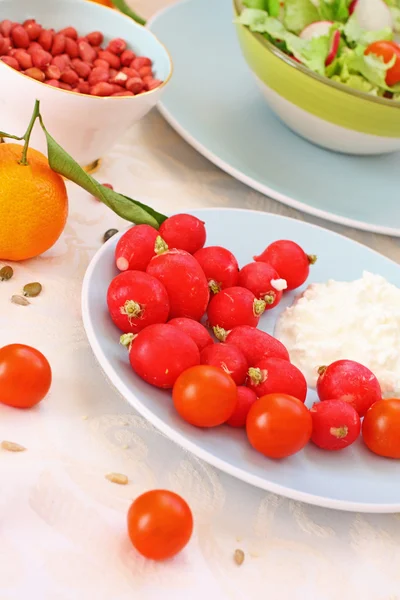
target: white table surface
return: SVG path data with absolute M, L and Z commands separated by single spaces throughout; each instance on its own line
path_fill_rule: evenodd
M 70 183 L 70 216 L 63 238 L 47 255 L 17 266 L 13 280 L 0 284 L 0 345 L 16 342 L 31 344 L 46 354 L 53 368 L 54 381 L 50 395 L 38 408 L 23 413 L 0 405 L 0 438 L 26 445 L 26 453 L 0 452 L 0 600 L 141 600 L 158 599 L 285 600 L 400 600 L 400 516 L 342 513 L 309 506 L 257 490 L 217 471 L 184 451 L 158 433 L 129 407 L 106 381 L 91 352 L 81 323 L 80 292 L 83 275 L 106 230 L 126 225 L 108 209 Z M 370 246 L 395 260 L 400 260 L 400 241 L 321 222 L 278 204 L 230 178 L 190 148 L 155 111 L 133 128 L 104 160 L 98 179 L 163 211 L 179 211 L 185 208 L 217 206 L 245 207 L 279 213 L 321 224 Z M 179 557 L 165 564 L 154 564 L 139 557 L 128 542 L 125 529 L 125 516 L 131 500 L 146 489 L 165 486 L 182 494 L 192 507 L 196 529 L 190 545 Z M 10 304 L 10 299 L 27 281 L 41 281 L 44 291 L 28 308 Z M 134 7 L 147 17 L 172 0 L 135 0 Z M 129 475 L 130 485 L 120 487 L 105 480 L 105 474 L 113 471 Z M 247 558 L 240 568 L 232 561 L 235 548 L 243 549 Z

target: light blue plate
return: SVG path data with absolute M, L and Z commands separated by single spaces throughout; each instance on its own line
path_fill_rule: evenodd
M 162 114 L 184 139 L 215 164 L 244 183 L 281 202 L 310 214 L 349 226 L 385 234 L 400 236 L 400 154 L 372 157 L 356 157 L 337 154 L 321 149 L 298 137 L 279 122 L 267 106 L 241 54 L 232 22 L 233 17 L 231 0 L 190 0 L 175 5 L 156 16 L 150 24 L 150 28 L 169 49 L 175 66 L 174 75 L 160 105 Z
M 246 439 L 245 433 L 226 426 L 210 430 L 197 429 L 182 421 L 173 407 L 170 395 L 146 384 L 132 372 L 126 350 L 119 343 L 119 333 L 109 317 L 106 304 L 106 294 L 109 283 L 117 273 L 114 263 L 114 250 L 120 235 L 114 237 L 100 249 L 92 261 L 85 276 L 82 293 L 82 311 L 86 332 L 92 348 L 103 370 L 118 390 L 134 408 L 170 438 L 202 459 L 237 478 L 264 489 L 298 500 L 326 507 L 363 512 L 400 512 L 400 461 L 381 458 L 369 452 L 360 438 L 354 445 L 340 452 L 325 452 L 310 444 L 300 453 L 282 461 L 269 460 L 252 449 Z M 223 245 L 235 253 L 241 266 L 251 261 L 254 254 L 259 253 L 272 241 L 281 238 L 293 239 L 308 252 L 318 255 L 318 260 L 311 270 L 310 282 L 323 282 L 330 278 L 349 281 L 360 277 L 364 269 L 382 275 L 395 285 L 400 286 L 400 269 L 398 265 L 375 252 L 344 237 L 303 222 L 259 212 L 223 209 L 190 211 L 206 222 L 207 231 L 207 245 Z M 278 314 L 293 301 L 294 292 L 287 294 L 279 307 L 263 316 L 259 324 L 262 329 L 272 334 Z M 317 399 L 315 392 L 310 390 L 307 399 L 308 407 Z

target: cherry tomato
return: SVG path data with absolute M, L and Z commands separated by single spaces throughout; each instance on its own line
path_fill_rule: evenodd
M 309 442 L 312 431 L 312 418 L 310 412 L 302 402 L 296 398 L 285 394 L 271 394 L 260 398 L 252 405 L 247 418 L 246 429 L 249 442 L 256 450 L 268 457 L 274 459 L 287 457 L 301 450 Z
M 201 365 L 187 369 L 177 379 L 173 388 L 173 402 L 178 413 L 186 422 L 199 427 L 214 427 L 225 423 L 231 416 L 235 409 L 237 401 L 237 388 L 232 378 L 219 367 L 206 365 Z
M 173 557 L 187 545 L 191 537 L 193 529 L 193 519 L 191 511 L 187 503 L 178 494 L 165 490 L 152 490 L 138 497 L 131 506 L 128 513 L 128 532 L 131 542 L 138 552 L 147 558 L 159 561 Z
M 381 57 L 385 63 L 389 63 L 395 55 L 396 59 L 394 65 L 386 72 L 386 83 L 388 86 L 392 86 L 400 82 L 400 46 L 394 42 L 390 41 L 378 41 L 369 45 L 365 51 L 365 55 L 372 54 Z
M 400 399 L 395 398 L 393 399 L 384 399 L 373 404 L 366 414 L 362 426 L 362 433 L 363 439 L 368 448 L 374 453 L 385 457 L 400 459 Z
M 29 408 L 39 403 L 47 394 L 51 386 L 52 376 L 51 368 L 47 360 L 42 353 L 32 347 L 20 344 L 13 344 L 0 348 L 0 402 L 13 407 L 22 408 Z

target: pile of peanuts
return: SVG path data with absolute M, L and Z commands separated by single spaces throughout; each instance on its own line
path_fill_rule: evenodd
M 107 47 L 102 47 L 105 38 L 101 32 L 94 31 L 81 38 L 74 27 L 68 27 L 57 32 L 53 29 L 45 29 L 32 18 L 20 24 L 7 20 L 0 21 L 0 60 L 11 67 L 36 80 L 57 88 L 95 96 L 132 96 L 153 90 L 163 82 L 154 77 L 151 58 L 138 56 L 128 48 L 125 40 L 119 38 L 111 40 Z

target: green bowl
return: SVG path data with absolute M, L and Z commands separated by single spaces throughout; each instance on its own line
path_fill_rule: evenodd
M 269 106 L 287 126 L 303 137 L 316 144 L 332 150 L 353 154 L 380 154 L 400 150 L 400 104 L 389 99 L 371 96 L 319 75 L 297 62 L 277 48 L 260 34 L 252 32 L 246 27 L 237 23 L 236 28 L 242 52 L 262 91 Z M 235 16 L 239 15 L 243 8 L 241 0 L 233 0 Z

